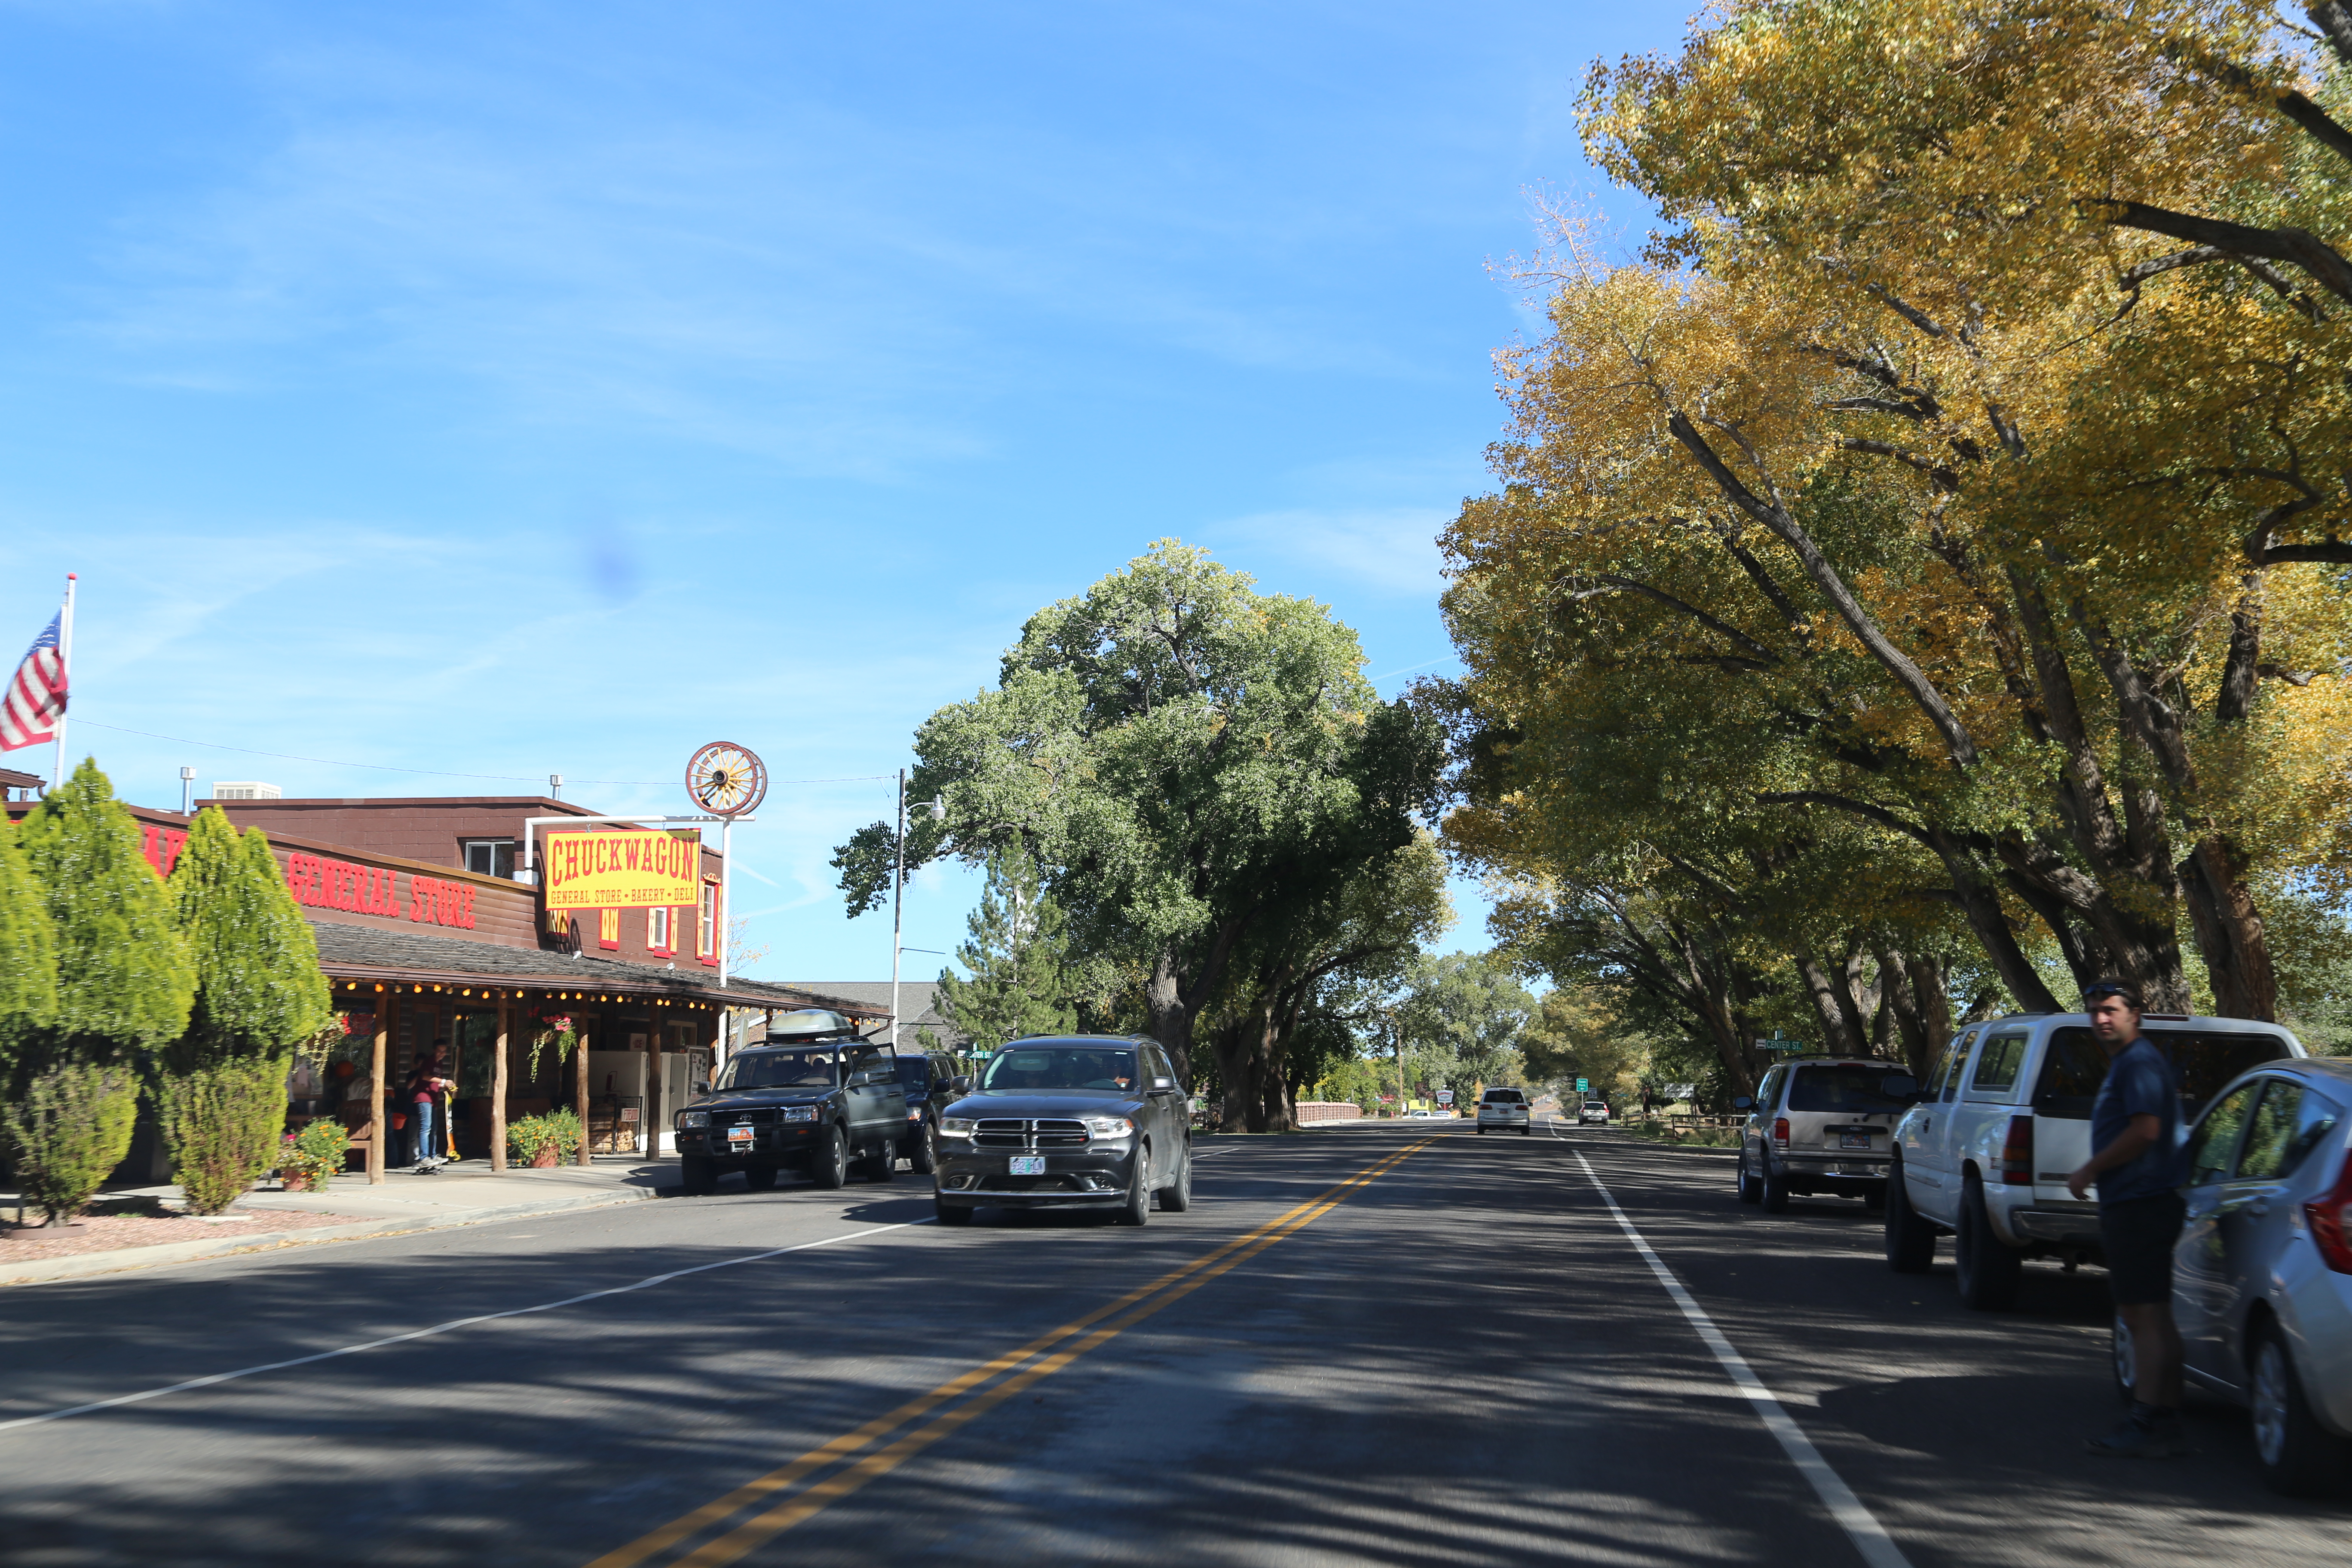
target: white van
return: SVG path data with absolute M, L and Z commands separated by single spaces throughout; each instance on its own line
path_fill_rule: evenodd
M 1978 1310 L 2002 1310 L 2014 1302 L 2023 1259 L 2041 1255 L 2101 1262 L 2096 1204 L 2074 1201 L 2064 1183 L 2090 1156 L 2089 1117 L 2108 1061 L 2082 1013 L 2012 1016 L 1971 1026 L 1958 1035 L 1918 1100 L 1896 1123 L 1885 1211 L 1886 1259 L 1896 1272 L 1927 1272 L 1939 1233 L 1955 1234 L 1958 1284 L 1964 1304 Z M 2308 1055 L 2291 1033 L 2279 1026 L 2249 1020 L 2147 1014 L 2141 1032 L 2169 1058 L 2181 1084 L 2183 1129 L 2238 1074 L 2268 1060 Z

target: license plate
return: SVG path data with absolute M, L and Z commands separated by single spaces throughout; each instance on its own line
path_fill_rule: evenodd
M 748 1125 L 738 1125 L 728 1128 L 728 1141 L 730 1144 L 737 1143 L 748 1144 L 753 1142 L 754 1129 Z
M 1845 1149 L 1870 1149 L 1873 1142 L 1872 1135 L 1866 1132 L 1847 1131 L 1840 1134 L 1840 1147 Z
M 1028 1175 L 1042 1175 L 1046 1173 L 1046 1160 L 1043 1155 L 1013 1156 L 1009 1159 L 1009 1174 L 1016 1176 Z

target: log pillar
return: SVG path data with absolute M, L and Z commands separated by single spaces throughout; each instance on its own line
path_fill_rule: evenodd
M 583 1031 L 578 1035 L 575 1054 L 575 1109 L 583 1131 L 575 1159 L 578 1166 L 589 1166 L 592 1163 L 592 1140 L 590 1132 L 589 1035 Z
M 657 1018 L 648 1020 L 648 1057 L 646 1091 L 642 1100 L 642 1130 L 647 1144 L 646 1153 L 648 1160 L 658 1160 L 660 1156 L 659 1141 L 662 1104 L 663 1036 L 668 1026 Z
M 506 1133 L 509 1066 L 509 1055 L 514 1003 L 502 995 L 499 1004 L 489 1118 L 489 1164 L 494 1174 L 507 1170 L 507 1142 Z
M 397 1005 L 396 994 L 387 990 L 380 999 L 375 1014 L 376 1026 L 372 1045 L 369 1135 L 366 1155 L 366 1174 L 369 1184 L 382 1184 L 385 1178 L 388 1124 L 386 1114 L 386 1082 L 392 1035 Z

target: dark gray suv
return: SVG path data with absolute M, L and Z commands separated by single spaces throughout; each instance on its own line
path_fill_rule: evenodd
M 1187 1100 L 1160 1046 L 1146 1038 L 1072 1036 L 1023 1039 L 1003 1047 L 990 1058 L 975 1090 L 941 1108 L 935 1198 L 940 1224 L 963 1226 L 978 1206 L 1086 1206 L 1113 1211 L 1123 1224 L 1143 1225 L 1154 1200 L 1166 1212 L 1182 1212 L 1191 1205 L 1192 1166 Z
M 740 1171 L 752 1190 L 772 1189 L 781 1169 L 800 1170 L 822 1188 L 839 1188 L 856 1165 L 873 1182 L 891 1181 L 908 1125 L 906 1102 L 891 1046 L 848 1037 L 745 1048 L 726 1061 L 709 1093 L 681 1109 L 675 1119 L 683 1188 L 688 1194 L 709 1194 L 723 1172 Z

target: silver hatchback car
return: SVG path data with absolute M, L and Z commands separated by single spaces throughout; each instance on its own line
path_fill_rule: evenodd
M 2175 1253 L 2173 1302 L 2190 1383 L 2251 1408 L 2257 1458 L 2271 1487 L 2294 1496 L 2323 1492 L 2352 1474 L 2352 1060 L 2283 1058 L 2245 1072 L 2226 1085 L 2187 1135 L 2186 1223 Z M 2130 1342 L 2118 1320 L 2116 1331 L 2116 1376 L 2127 1385 L 2132 1367 Z
M 1518 1131 L 1523 1136 L 1530 1131 L 1530 1109 L 1524 1091 L 1512 1088 L 1498 1087 L 1487 1089 L 1481 1099 L 1476 1114 L 1476 1131 L 1482 1134 L 1491 1129 L 1502 1131 Z
M 1783 1061 L 1768 1071 L 1754 1098 L 1739 1097 L 1732 1104 L 1747 1114 L 1737 1170 L 1738 1198 L 1774 1213 L 1784 1211 L 1791 1194 L 1822 1194 L 1860 1197 L 1874 1207 L 1885 1200 L 1894 1121 L 1912 1105 L 1917 1084 L 1904 1064 L 1876 1058 L 1822 1057 Z

